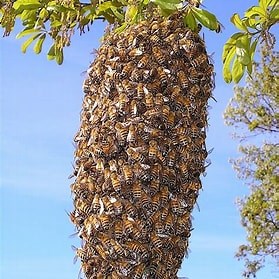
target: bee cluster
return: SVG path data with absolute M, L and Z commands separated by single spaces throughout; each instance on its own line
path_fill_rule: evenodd
M 81 248 L 75 248 L 77 257 L 81 258 L 82 268 L 86 278 L 177 278 L 177 272 L 187 251 L 188 241 L 191 231 L 191 212 L 201 187 L 200 174 L 204 172 L 207 154 L 205 143 L 207 120 L 207 101 L 211 97 L 213 86 L 213 67 L 208 58 L 203 40 L 198 35 L 184 26 L 182 20 L 176 19 L 158 19 L 151 22 L 144 21 L 120 34 L 112 34 L 107 36 L 97 52 L 97 57 L 88 70 L 88 75 L 83 86 L 85 95 L 81 117 L 81 127 L 75 138 L 77 148 L 75 152 L 75 181 L 71 186 L 71 190 L 74 195 L 74 211 L 69 215 L 83 241 Z

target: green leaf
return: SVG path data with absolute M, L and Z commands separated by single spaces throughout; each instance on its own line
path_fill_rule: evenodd
M 211 30 L 218 30 L 216 29 L 220 26 L 219 25 L 218 21 L 215 15 L 205 10 L 199 8 L 193 7 L 192 6 L 193 13 L 195 17 L 202 25 L 210 29 Z
M 233 63 L 232 68 L 232 80 L 236 83 L 238 83 L 241 79 L 243 77 L 245 68 L 243 64 L 236 58 Z
M 245 26 L 245 25 L 240 18 L 240 17 L 236 12 L 231 18 L 231 22 L 239 29 L 243 31 L 247 31 L 247 26 Z
M 125 31 L 125 29 L 128 25 L 128 23 L 126 22 L 124 23 L 119 27 L 115 29 L 116 34 L 117 33 L 121 33 L 124 29 Z
M 257 6 L 253 6 L 247 10 L 245 14 L 245 17 L 249 18 L 255 16 L 260 16 L 262 18 L 266 18 L 266 10 L 261 8 Z
M 99 13 L 107 10 L 113 7 L 114 7 L 114 6 L 111 1 L 107 1 L 102 3 L 98 6 L 97 11 L 97 13 Z
M 276 21 L 278 21 L 279 19 L 279 8 L 275 8 L 275 10 L 274 8 L 270 14 L 270 19 L 272 19 Z
M 55 55 L 56 57 L 55 52 L 55 44 L 53 44 L 50 48 L 47 54 L 47 58 L 48 60 L 52 60 L 55 59 Z
M 39 1 L 35 0 L 18 0 L 13 3 L 13 8 L 16 10 L 23 11 L 21 10 L 26 10 L 39 9 L 37 8 L 41 7 L 41 3 Z
M 251 61 L 250 50 L 250 46 L 251 38 L 247 36 L 249 35 L 245 35 L 241 37 L 236 41 L 236 53 L 238 60 L 244 65 L 248 65 Z
M 235 45 L 238 38 L 239 39 L 240 37 L 246 35 L 243 33 L 239 32 L 234 34 L 227 40 L 227 41 L 224 46 L 223 48 L 222 61 L 226 61 L 225 60 L 228 54 Z
M 230 83 L 232 80 L 232 73 L 231 75 L 230 65 L 232 60 L 235 55 L 236 48 L 237 47 L 233 46 L 228 53 L 223 63 L 223 75 L 225 82 Z
M 56 49 L 55 55 L 56 53 L 55 58 L 55 59 L 58 65 L 61 65 L 62 64 L 64 59 L 63 54 L 63 49 L 57 48 Z
M 191 11 L 189 10 L 187 14 L 184 16 L 183 20 L 185 25 L 191 29 L 191 30 L 196 31 L 197 29 L 197 22 Z
M 35 44 L 33 49 L 36 54 L 39 54 L 41 52 L 43 43 L 46 37 L 46 34 L 42 34 L 39 38 Z
M 40 31 L 40 30 L 32 28 L 33 29 L 29 29 L 25 28 L 25 29 L 16 35 L 16 39 L 19 39 L 23 37 L 24 36 L 34 33 L 39 33 Z
M 35 34 L 37 35 L 32 36 L 25 41 L 22 45 L 21 47 L 21 51 L 24 53 L 26 53 L 26 51 L 29 45 L 41 35 L 39 34 Z
M 164 0 L 150 0 L 157 5 L 163 10 L 168 10 L 172 11 L 177 10 L 178 7 L 177 6 L 178 3 L 168 1 Z
M 124 19 L 124 15 L 120 12 L 119 12 L 117 8 L 112 7 L 111 9 L 114 15 L 121 21 L 125 20 Z
M 49 15 L 49 13 L 46 8 L 45 8 L 41 9 L 41 10 L 39 14 L 39 18 L 44 19 L 46 19 Z
M 35 21 L 36 19 L 36 10 L 25 10 L 21 13 L 20 17 L 22 21 L 28 20 L 32 20 Z
M 132 6 L 128 6 L 125 14 L 125 21 L 133 22 L 135 19 L 138 13 L 138 6 L 134 5 L 130 5 Z

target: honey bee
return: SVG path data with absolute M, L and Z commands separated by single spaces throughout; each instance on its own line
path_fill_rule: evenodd
M 161 238 L 154 233 L 151 233 L 150 238 L 151 242 L 151 246 L 159 249 L 160 248 L 163 246 L 163 242 L 162 242 Z
M 169 211 L 169 207 L 167 205 L 161 208 L 161 217 L 162 221 L 166 221 L 165 220 L 167 216 Z
M 167 204 L 169 197 L 169 191 L 167 186 L 163 186 L 161 189 L 160 193 L 161 193 L 160 199 L 161 201 L 161 205 L 164 206 Z
M 135 65 L 133 61 L 131 61 L 127 63 L 123 68 L 121 74 L 121 76 L 124 80 L 124 78 L 128 78 L 131 74 L 133 70 L 135 67 Z
M 194 59 L 190 61 L 191 65 L 196 68 L 206 68 L 206 67 L 208 64 L 208 58 L 206 54 L 204 53 L 202 53 Z
M 157 93 L 155 96 L 154 100 L 154 104 L 157 106 L 161 107 L 164 103 L 164 97 L 162 93 Z
M 132 184 L 133 178 L 133 171 L 132 167 L 128 164 L 124 164 L 122 167 L 123 172 L 124 176 L 124 178 L 127 184 L 130 185 Z
M 138 213 L 137 209 L 133 204 L 128 201 L 126 201 L 125 206 L 124 204 L 126 212 L 128 217 L 130 218 L 134 218 L 137 217 Z
M 148 211 L 149 211 L 151 207 L 151 203 L 147 194 L 143 191 L 142 190 L 141 198 L 139 202 L 140 203 L 142 208 Z
M 167 105 L 163 105 L 162 110 L 162 117 L 164 122 L 166 123 L 168 119 L 170 112 L 170 107 Z
M 117 173 L 116 172 L 112 172 L 110 176 L 111 180 L 112 186 L 115 192 L 120 193 L 121 189 L 121 182 L 119 177 Z
M 95 248 L 96 251 L 103 260 L 109 260 L 109 256 L 108 254 L 102 246 L 101 244 L 97 244 L 96 243 Z
M 135 258 L 137 259 L 138 257 L 142 259 L 146 260 L 149 256 L 148 250 L 146 249 L 144 245 L 141 244 L 136 241 L 130 241 L 125 243 L 127 244 L 125 245 L 130 252 L 130 253 L 135 254 Z
M 116 120 L 118 115 L 117 110 L 115 106 L 110 106 L 108 109 L 108 115 L 111 120 L 114 121 Z
M 190 215 L 188 212 L 180 216 L 178 216 L 176 226 L 176 235 L 180 235 L 185 233 L 185 232 L 189 231 L 191 227 L 191 222 Z
M 120 215 L 123 211 L 123 205 L 121 201 L 120 200 L 116 200 L 118 201 L 113 202 L 114 212 L 115 215 Z
M 127 92 L 128 96 L 133 96 L 135 92 L 135 88 L 130 81 L 125 79 L 125 80 L 122 81 L 122 84 L 125 91 Z M 127 101 L 130 99 L 125 99 L 125 101 Z
M 89 260 L 88 259 L 88 253 L 82 248 L 76 248 L 76 247 L 72 245 L 72 248 L 75 252 L 74 263 L 76 263 L 78 257 L 79 258 L 80 258 L 82 262 L 85 261 Z
M 157 211 L 159 209 L 160 205 L 160 193 L 158 192 L 156 193 L 155 191 L 155 195 L 153 195 L 151 199 L 152 203 L 152 207 L 153 211 Z
M 137 117 L 138 115 L 137 101 L 136 100 L 132 100 L 130 106 L 131 109 L 130 114 L 132 118 Z
M 104 205 L 104 209 L 108 212 L 106 213 L 110 215 L 114 213 L 114 207 L 109 198 L 107 197 L 109 196 L 105 196 L 101 198 Z
M 157 69 L 158 73 L 158 78 L 161 84 L 161 87 L 164 88 L 167 86 L 168 80 L 167 73 L 170 73 L 170 71 L 161 67 L 160 67 Z
M 165 229 L 168 233 L 172 234 L 174 232 L 175 226 L 175 219 L 173 213 L 169 212 L 167 216 L 166 215 L 165 224 Z
M 95 167 L 97 172 L 102 173 L 104 170 L 104 160 L 102 158 L 98 158 L 96 162 L 96 166 Z
M 117 255 L 121 257 L 125 257 L 126 255 L 126 250 L 116 241 L 112 239 L 111 241 L 112 243 L 112 247 L 114 251 Z
M 132 186 L 131 191 L 132 196 L 134 200 L 137 200 L 141 198 L 141 194 L 142 190 L 141 185 L 139 181 L 135 181 Z
M 119 264 L 115 267 L 118 274 L 122 276 L 124 275 L 125 276 L 129 276 L 133 270 L 133 265 L 130 263 L 126 261 L 122 261 L 117 263 Z
M 127 137 L 128 133 L 128 127 L 119 122 L 118 121 L 115 125 L 115 128 L 119 142 L 119 143 L 122 147 L 126 142 Z
M 133 279 L 140 279 L 142 278 L 142 274 L 143 274 L 145 269 L 145 265 L 146 264 L 142 263 L 138 265 L 137 265 L 134 270 Z
M 109 162 L 109 166 L 110 172 L 117 172 L 117 161 L 113 159 L 114 160 L 110 160 Z
M 127 141 L 128 143 L 133 145 L 134 143 L 135 145 L 136 139 L 136 130 L 135 125 L 131 124 L 129 127 L 129 131 L 127 137 Z
M 106 231 L 109 230 L 109 229 L 111 225 L 111 221 L 109 215 L 102 213 L 103 214 L 99 215 L 98 219 L 100 222 L 101 228 Z
M 160 235 L 164 234 L 164 226 L 161 220 L 157 220 L 154 225 L 155 231 L 158 235 Z
M 154 105 L 154 102 L 152 94 L 149 92 L 148 91 L 145 95 L 145 104 L 147 109 L 151 109 Z
M 118 221 L 114 222 L 114 227 L 113 231 L 115 239 L 119 241 L 123 239 L 123 222 L 120 220 L 116 220 Z
M 127 219 L 123 220 L 123 224 L 124 230 L 127 235 L 131 235 L 133 233 L 134 229 L 134 221 L 133 223 L 130 219 L 129 221 L 130 218 L 128 217 Z
M 141 151 L 136 148 L 129 147 L 126 152 L 127 152 L 128 156 L 134 161 L 144 162 L 145 160 L 145 158 L 143 154 L 139 152 Z
M 179 214 L 180 210 L 181 212 L 181 207 L 177 198 L 177 197 L 172 196 L 170 200 L 170 208 L 174 214 Z
M 161 178 L 162 166 L 160 164 L 156 163 L 155 163 L 151 169 L 151 178 L 154 180 L 159 179 Z
M 186 74 L 183 70 L 179 70 L 181 71 L 178 71 L 177 76 L 181 85 L 181 86 L 183 89 L 187 89 L 189 86 L 189 81 Z
M 161 49 L 157 46 L 159 46 L 163 45 L 163 43 L 161 39 L 155 34 L 151 36 L 150 37 L 150 42 L 158 48 Z M 160 31 L 160 28 L 159 29 Z M 153 48 L 154 50 L 154 47 Z
M 168 156 L 168 165 L 169 167 L 173 167 L 175 163 L 176 155 L 176 151 L 173 149 L 169 151 Z
M 144 53 L 143 52 L 141 49 L 138 48 L 134 48 L 127 54 L 131 57 L 135 57 L 140 56 Z
M 130 78 L 132 81 L 136 82 L 140 82 L 145 80 L 147 76 L 147 71 L 149 70 L 144 70 L 136 68 L 132 71 Z
M 94 196 L 92 203 L 92 212 L 96 214 L 98 214 L 99 213 L 101 208 L 100 197 L 98 193 L 97 192 Z
M 84 212 L 87 216 L 90 215 L 92 211 L 91 206 L 90 206 L 85 202 L 81 199 L 77 199 L 75 203 L 76 208 L 81 211 Z
M 167 55 L 163 52 L 161 48 L 155 45 L 155 46 L 152 47 L 152 52 L 155 58 L 160 65 L 167 65 L 167 61 L 166 59 Z
M 160 220 L 160 211 L 157 211 L 150 216 L 148 218 L 146 221 L 146 224 L 147 228 L 151 229 L 158 220 Z
M 146 93 L 146 90 L 148 89 L 145 88 L 143 83 L 138 83 L 137 88 L 137 98 L 141 100 L 143 99 Z
M 155 195 L 159 190 L 160 186 L 160 184 L 159 179 L 153 179 L 152 181 L 151 179 L 149 190 L 151 196 Z M 152 203 L 154 203 L 153 201 L 153 197 L 152 199 Z
M 137 65 L 138 68 L 144 68 L 148 65 L 149 61 L 149 57 L 148 55 L 144 55 L 139 61 Z
M 148 153 L 149 159 L 153 160 L 155 159 L 158 152 L 159 146 L 158 148 L 158 144 L 155 140 L 151 140 L 149 143 L 149 148 Z
M 168 128 L 172 128 L 175 124 L 175 113 L 172 111 L 170 111 L 167 119 L 166 126 Z

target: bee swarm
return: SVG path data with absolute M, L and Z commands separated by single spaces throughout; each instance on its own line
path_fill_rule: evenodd
M 151 22 L 144 21 L 120 34 L 111 34 L 107 36 L 97 52 L 97 57 L 88 69 L 88 76 L 85 81 L 83 87 L 85 93 L 81 118 L 81 127 L 75 138 L 77 148 L 75 152 L 75 181 L 71 186 L 71 190 L 74 195 L 74 210 L 70 216 L 82 239 L 82 248 L 75 248 L 76 256 L 81 259 L 82 269 L 86 278 L 176 278 L 184 256 L 187 254 L 188 240 L 191 233 L 191 213 L 201 187 L 200 174 L 204 172 L 207 154 L 205 143 L 207 120 L 207 101 L 211 96 L 214 85 L 213 78 L 213 65 L 209 62 L 204 43 L 200 36 L 184 26 L 180 18 L 158 19 Z

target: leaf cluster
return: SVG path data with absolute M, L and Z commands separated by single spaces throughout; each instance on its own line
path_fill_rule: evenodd
M 279 167 L 279 146 L 278 142 L 279 128 L 279 52 L 272 51 L 266 46 L 261 49 L 261 62 L 253 65 L 255 69 L 251 77 L 247 77 L 247 84 L 243 87 L 235 87 L 235 92 L 233 97 L 230 101 L 224 115 L 226 123 L 237 128 L 240 128 L 246 132 L 242 139 L 247 139 L 253 137 L 255 144 L 240 145 L 239 150 L 242 156 L 233 161 L 233 165 L 240 179 L 244 179 L 250 188 L 250 194 L 246 197 L 239 201 L 239 206 L 242 224 L 247 233 L 247 244 L 240 246 L 236 255 L 238 259 L 244 259 L 246 268 L 243 274 L 244 278 L 252 278 L 256 276 L 257 271 L 263 267 L 267 257 L 271 258 L 279 265 Z M 261 139 L 265 142 L 261 146 Z
M 4 30 L 4 36 L 9 36 L 14 27 L 16 19 L 19 19 L 25 28 L 17 35 L 17 38 L 28 36 L 28 39 L 23 43 L 21 49 L 24 54 L 29 46 L 34 43 L 33 49 L 36 54 L 40 53 L 45 40 L 48 36 L 52 40 L 52 44 L 47 54 L 48 60 L 55 60 L 60 65 L 63 61 L 63 49 L 71 44 L 71 36 L 77 29 L 81 35 L 97 20 L 103 20 L 114 26 L 115 32 L 121 32 L 131 25 L 139 22 L 143 20 L 151 20 L 155 16 L 168 17 L 175 13 L 179 12 L 183 14 L 183 20 L 188 27 L 198 32 L 200 24 L 211 30 L 220 31 L 220 24 L 215 15 L 203 9 L 199 8 L 200 1 L 196 0 L 187 1 L 179 0 L 139 0 L 135 1 L 127 0 L 93 0 L 89 1 L 67 0 L 11 0 L 5 1 L 1 0 L 0 5 L 0 23 Z
M 263 40 L 272 48 L 275 43 L 275 37 L 270 32 L 270 28 L 274 25 L 279 22 L 279 4 L 277 0 L 259 0 L 258 6 L 252 6 L 246 11 L 242 19 L 236 12 L 231 18 L 231 21 L 239 31 L 231 36 L 224 45 L 222 57 L 223 63 L 223 74 L 224 80 L 228 83 L 232 82 L 238 83 L 243 76 L 246 69 L 249 75 L 252 73 L 255 50 L 259 40 Z

